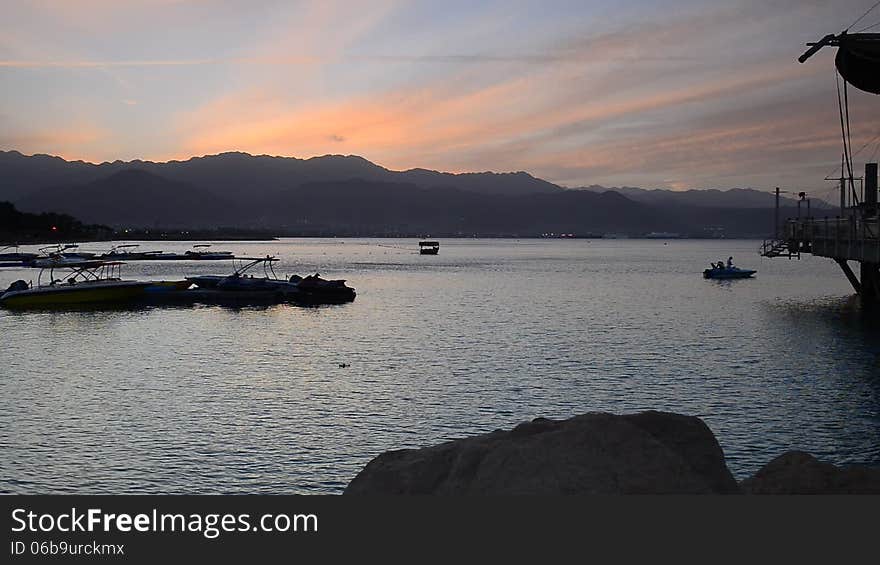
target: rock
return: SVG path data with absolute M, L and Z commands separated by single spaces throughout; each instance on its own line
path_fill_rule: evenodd
M 752 478 L 744 480 L 741 485 L 743 491 L 752 494 L 880 494 L 880 469 L 876 468 L 852 466 L 848 467 L 838 467 L 830 463 L 820 461 L 811 455 L 801 451 L 790 451 L 778 457 L 760 469 Z
M 628 415 L 591 413 L 560 421 L 540 418 L 517 426 L 512 431 L 499 431 L 429 447 L 386 452 L 373 459 L 348 485 L 344 494 L 523 495 L 704 493 L 739 493 L 739 487 L 725 464 L 722 450 L 711 431 L 699 418 L 654 411 Z

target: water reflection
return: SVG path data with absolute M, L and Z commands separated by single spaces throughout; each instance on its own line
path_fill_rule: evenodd
M 853 299 L 848 284 L 830 261 L 762 262 L 753 280 L 711 281 L 701 278 L 706 260 L 754 252 L 755 242 L 676 241 L 665 246 L 648 241 L 573 241 L 449 240 L 437 257 L 378 247 L 378 243 L 405 247 L 413 242 L 295 240 L 269 243 L 232 243 L 225 247 L 242 254 L 277 254 L 283 269 L 349 280 L 359 293 L 352 304 L 312 308 L 283 305 L 237 307 L 193 305 L 51 312 L 0 312 L 0 372 L 0 491 L 18 492 L 338 492 L 370 458 L 388 449 L 418 446 L 513 425 L 536 416 L 565 417 L 588 411 L 672 410 L 702 416 L 718 436 L 736 476 L 743 477 L 786 449 L 803 448 L 836 463 L 880 463 L 880 326 L 876 314 Z M 131 277 L 163 279 L 217 271 L 217 265 L 129 264 Z

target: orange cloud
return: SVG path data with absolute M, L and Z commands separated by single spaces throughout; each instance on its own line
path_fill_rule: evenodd
M 76 123 L 76 124 L 52 129 L 48 129 L 0 134 L 0 146 L 14 148 L 26 153 L 47 153 L 63 157 L 67 159 L 86 159 L 100 155 L 102 151 L 102 144 L 110 135 L 109 131 L 96 125 L 87 123 Z
M 617 96 L 612 90 L 599 94 L 585 93 L 584 100 L 576 104 L 561 104 L 558 99 L 580 83 L 566 84 L 556 68 L 540 69 L 534 74 L 467 88 L 466 82 L 452 78 L 426 85 L 336 101 L 304 101 L 289 103 L 271 89 L 262 88 L 224 96 L 182 118 L 179 129 L 184 140 L 180 155 L 211 153 L 233 149 L 270 154 L 309 156 L 338 152 L 362 154 L 392 167 L 433 166 L 468 161 L 467 154 L 486 155 L 500 147 L 501 153 L 518 144 L 521 163 L 504 163 L 515 170 L 543 162 L 543 146 L 580 132 L 593 122 L 609 123 L 632 119 L 644 113 L 731 97 L 814 75 L 818 70 L 800 66 L 769 64 L 721 78 L 656 92 L 646 89 L 630 89 Z M 570 154 L 562 153 L 555 159 L 563 165 L 571 154 L 580 156 L 593 148 L 589 143 Z M 480 168 L 498 168 L 499 162 L 485 161 Z M 573 133 L 562 131 L 580 125 Z M 560 85 L 555 90 L 547 85 Z

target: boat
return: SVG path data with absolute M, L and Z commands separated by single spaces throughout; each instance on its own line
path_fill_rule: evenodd
M 40 252 L 49 255 L 60 255 L 65 258 L 69 259 L 86 260 L 95 259 L 96 253 L 79 251 L 78 252 L 79 244 L 57 244 L 40 248 Z
M 419 253 L 422 255 L 437 255 L 439 252 L 439 242 L 435 241 L 419 241 Z
M 28 263 L 37 257 L 37 254 L 31 253 L 20 253 L 18 245 L 11 245 L 0 248 L 0 266 L 19 266 Z
M 29 265 L 34 267 L 45 268 L 55 267 L 67 264 L 71 265 L 95 259 L 95 253 L 88 252 L 72 251 L 78 248 L 78 244 L 57 244 L 39 248 L 40 254 L 28 262 Z
M 198 287 L 187 291 L 184 295 L 199 300 L 216 302 L 231 301 L 289 302 L 307 304 L 335 304 L 353 301 L 356 295 L 355 289 L 345 285 L 345 280 L 325 280 L 318 273 L 304 277 L 293 275 L 287 279 L 278 278 L 273 266 L 279 259 L 269 256 L 260 258 L 241 258 L 243 262 L 230 275 L 199 275 L 187 277 L 187 281 Z M 247 272 L 258 267 L 263 267 L 263 277 L 255 276 Z
M 134 302 L 143 296 L 150 282 L 123 280 L 119 277 L 119 269 L 123 262 L 92 260 L 83 260 L 78 262 L 66 261 L 53 264 L 40 269 L 36 286 L 23 280 L 15 281 L 0 297 L 0 306 L 11 308 L 34 308 L 89 304 L 116 304 Z M 48 282 L 44 283 L 43 276 L 48 270 Z M 56 278 L 56 271 L 62 271 L 60 278 Z
M 299 292 L 295 295 L 296 301 L 306 304 L 325 304 L 351 302 L 356 298 L 356 290 L 347 286 L 344 279 L 325 280 L 317 273 L 303 277 L 294 275 L 289 278 L 290 282 L 296 285 Z
M 184 253 L 184 257 L 188 259 L 203 260 L 212 260 L 233 259 L 235 258 L 232 252 L 226 251 L 208 251 L 212 244 L 194 244 L 192 250 L 189 250 Z
M 821 49 L 827 46 L 839 48 L 835 57 L 835 66 L 846 82 L 863 91 L 875 94 L 880 94 L 880 33 L 849 33 L 845 30 L 839 34 L 830 34 L 825 36 L 817 42 L 806 44 L 811 47 L 798 58 L 798 62 L 803 63 Z
M 114 246 L 107 252 L 96 257 L 97 259 L 108 260 L 136 261 L 154 259 L 162 255 L 162 251 L 136 251 L 140 244 L 120 244 Z
M 222 283 L 225 288 L 229 290 L 245 286 L 252 287 L 264 286 L 270 280 L 280 282 L 284 282 L 276 276 L 272 265 L 279 260 L 269 255 L 265 257 L 257 258 L 239 258 L 240 264 L 230 275 L 199 275 L 186 277 L 186 280 L 202 289 L 215 289 Z M 255 278 L 246 272 L 259 266 L 263 266 L 264 276 Z
M 181 280 L 177 281 L 151 281 L 144 291 L 149 295 L 154 295 L 158 293 L 178 292 L 189 289 L 193 284 L 187 280 Z
M 709 279 L 735 279 L 750 278 L 757 272 L 756 270 L 742 269 L 732 266 L 723 266 L 722 268 L 714 267 L 703 271 L 704 278 Z

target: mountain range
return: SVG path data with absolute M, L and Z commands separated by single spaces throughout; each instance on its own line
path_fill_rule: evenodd
M 357 156 L 330 155 L 308 159 L 229 153 L 168 162 L 118 161 L 95 164 L 44 155 L 27 156 L 15 151 L 0 151 L 0 201 L 7 200 L 26 212 L 65 212 L 85 222 L 127 227 L 198 228 L 221 226 L 272 229 L 291 234 L 325 234 L 396 235 L 401 234 L 534 236 L 549 233 L 589 234 L 615 232 L 637 235 L 652 232 L 672 232 L 693 236 L 764 237 L 772 231 L 774 195 L 749 189 L 685 191 L 649 190 L 628 187 L 612 189 L 596 186 L 568 189 L 524 173 L 447 173 L 422 169 L 392 171 Z M 795 203 L 785 199 L 788 215 Z

